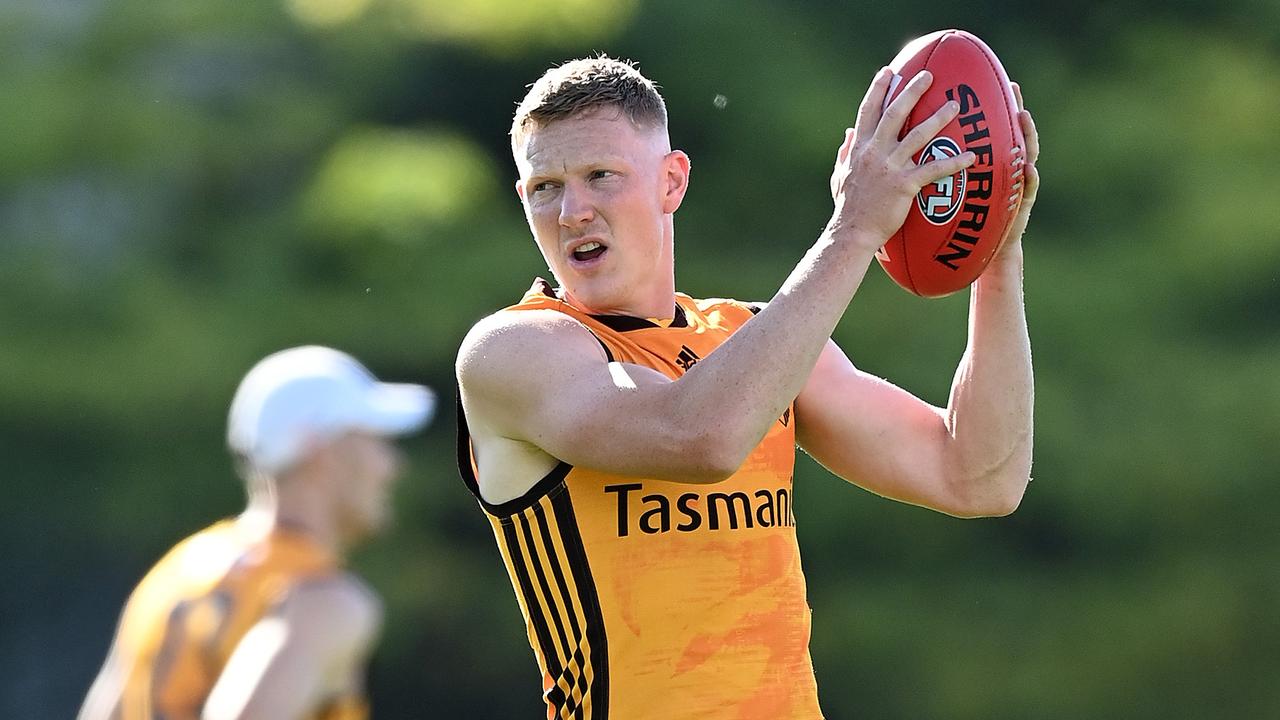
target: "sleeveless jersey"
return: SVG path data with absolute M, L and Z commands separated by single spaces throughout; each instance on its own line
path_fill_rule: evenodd
M 613 475 L 561 462 L 523 497 L 496 506 L 481 499 L 476 477 L 485 468 L 476 466 L 464 415 L 459 402 L 459 469 L 489 519 L 526 623 L 528 638 L 543 675 L 547 717 L 604 720 L 611 718 L 811 720 L 821 717 L 809 651 L 810 617 L 791 507 L 795 440 L 790 406 L 732 477 L 715 484 L 691 484 Z M 539 280 L 520 303 L 502 312 L 550 309 L 573 317 L 597 337 L 610 360 L 646 366 L 677 380 L 753 316 L 752 307 L 732 300 L 696 300 L 678 294 L 674 320 L 668 328 L 639 318 L 588 315 L 559 300 L 547 282 Z
M 117 659 L 123 664 L 124 684 L 120 720 L 195 720 L 237 644 L 253 625 L 273 611 L 287 592 L 301 582 L 331 576 L 340 571 L 335 558 L 303 536 L 279 530 L 265 537 L 252 536 L 234 521 L 226 519 L 180 542 L 144 577 L 127 602 L 117 635 Z M 363 720 L 368 717 L 367 704 L 362 696 L 337 698 L 310 720 Z

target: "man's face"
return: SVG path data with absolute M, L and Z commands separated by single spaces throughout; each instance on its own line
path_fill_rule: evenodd
M 329 447 L 338 468 L 333 475 L 338 517 L 344 534 L 353 539 L 377 532 L 386 526 L 391 516 L 391 492 L 394 480 L 399 473 L 402 465 L 400 454 L 390 439 L 352 431 L 334 439 Z
M 638 129 L 615 108 L 603 108 L 548 124 L 531 132 L 515 155 L 520 174 L 517 188 L 533 235 L 549 267 L 574 301 L 595 312 L 633 314 L 629 310 L 657 285 L 669 284 L 673 271 L 669 216 L 682 199 L 689 165 L 683 153 L 671 152 L 664 128 Z

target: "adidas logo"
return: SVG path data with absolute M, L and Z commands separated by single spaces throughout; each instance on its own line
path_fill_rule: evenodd
M 682 370 L 687 371 L 701 359 L 692 349 L 682 344 L 681 351 L 676 358 L 675 362 Z

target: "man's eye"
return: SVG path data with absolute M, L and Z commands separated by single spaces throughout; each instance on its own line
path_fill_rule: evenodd
M 590 177 L 592 179 L 600 179 L 612 176 L 614 175 L 613 171 L 600 169 L 602 170 L 595 170 L 591 172 Z
M 554 184 L 548 181 L 536 183 L 532 188 L 532 192 L 536 193 L 552 189 Z

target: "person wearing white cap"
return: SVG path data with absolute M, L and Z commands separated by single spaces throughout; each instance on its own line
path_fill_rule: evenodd
M 108 657 L 81 710 L 80 720 L 224 719 L 239 718 L 361 720 L 369 715 L 361 676 L 381 622 L 381 606 L 375 592 L 342 566 L 347 548 L 383 527 L 389 517 L 389 491 L 402 463 L 391 439 L 422 428 L 434 413 L 435 395 L 423 385 L 381 383 L 353 357 L 329 348 L 310 346 L 281 351 L 262 360 L 243 378 L 230 407 L 227 440 L 247 486 L 248 506 L 240 516 L 220 522 L 180 542 L 148 573 L 127 601 Z

